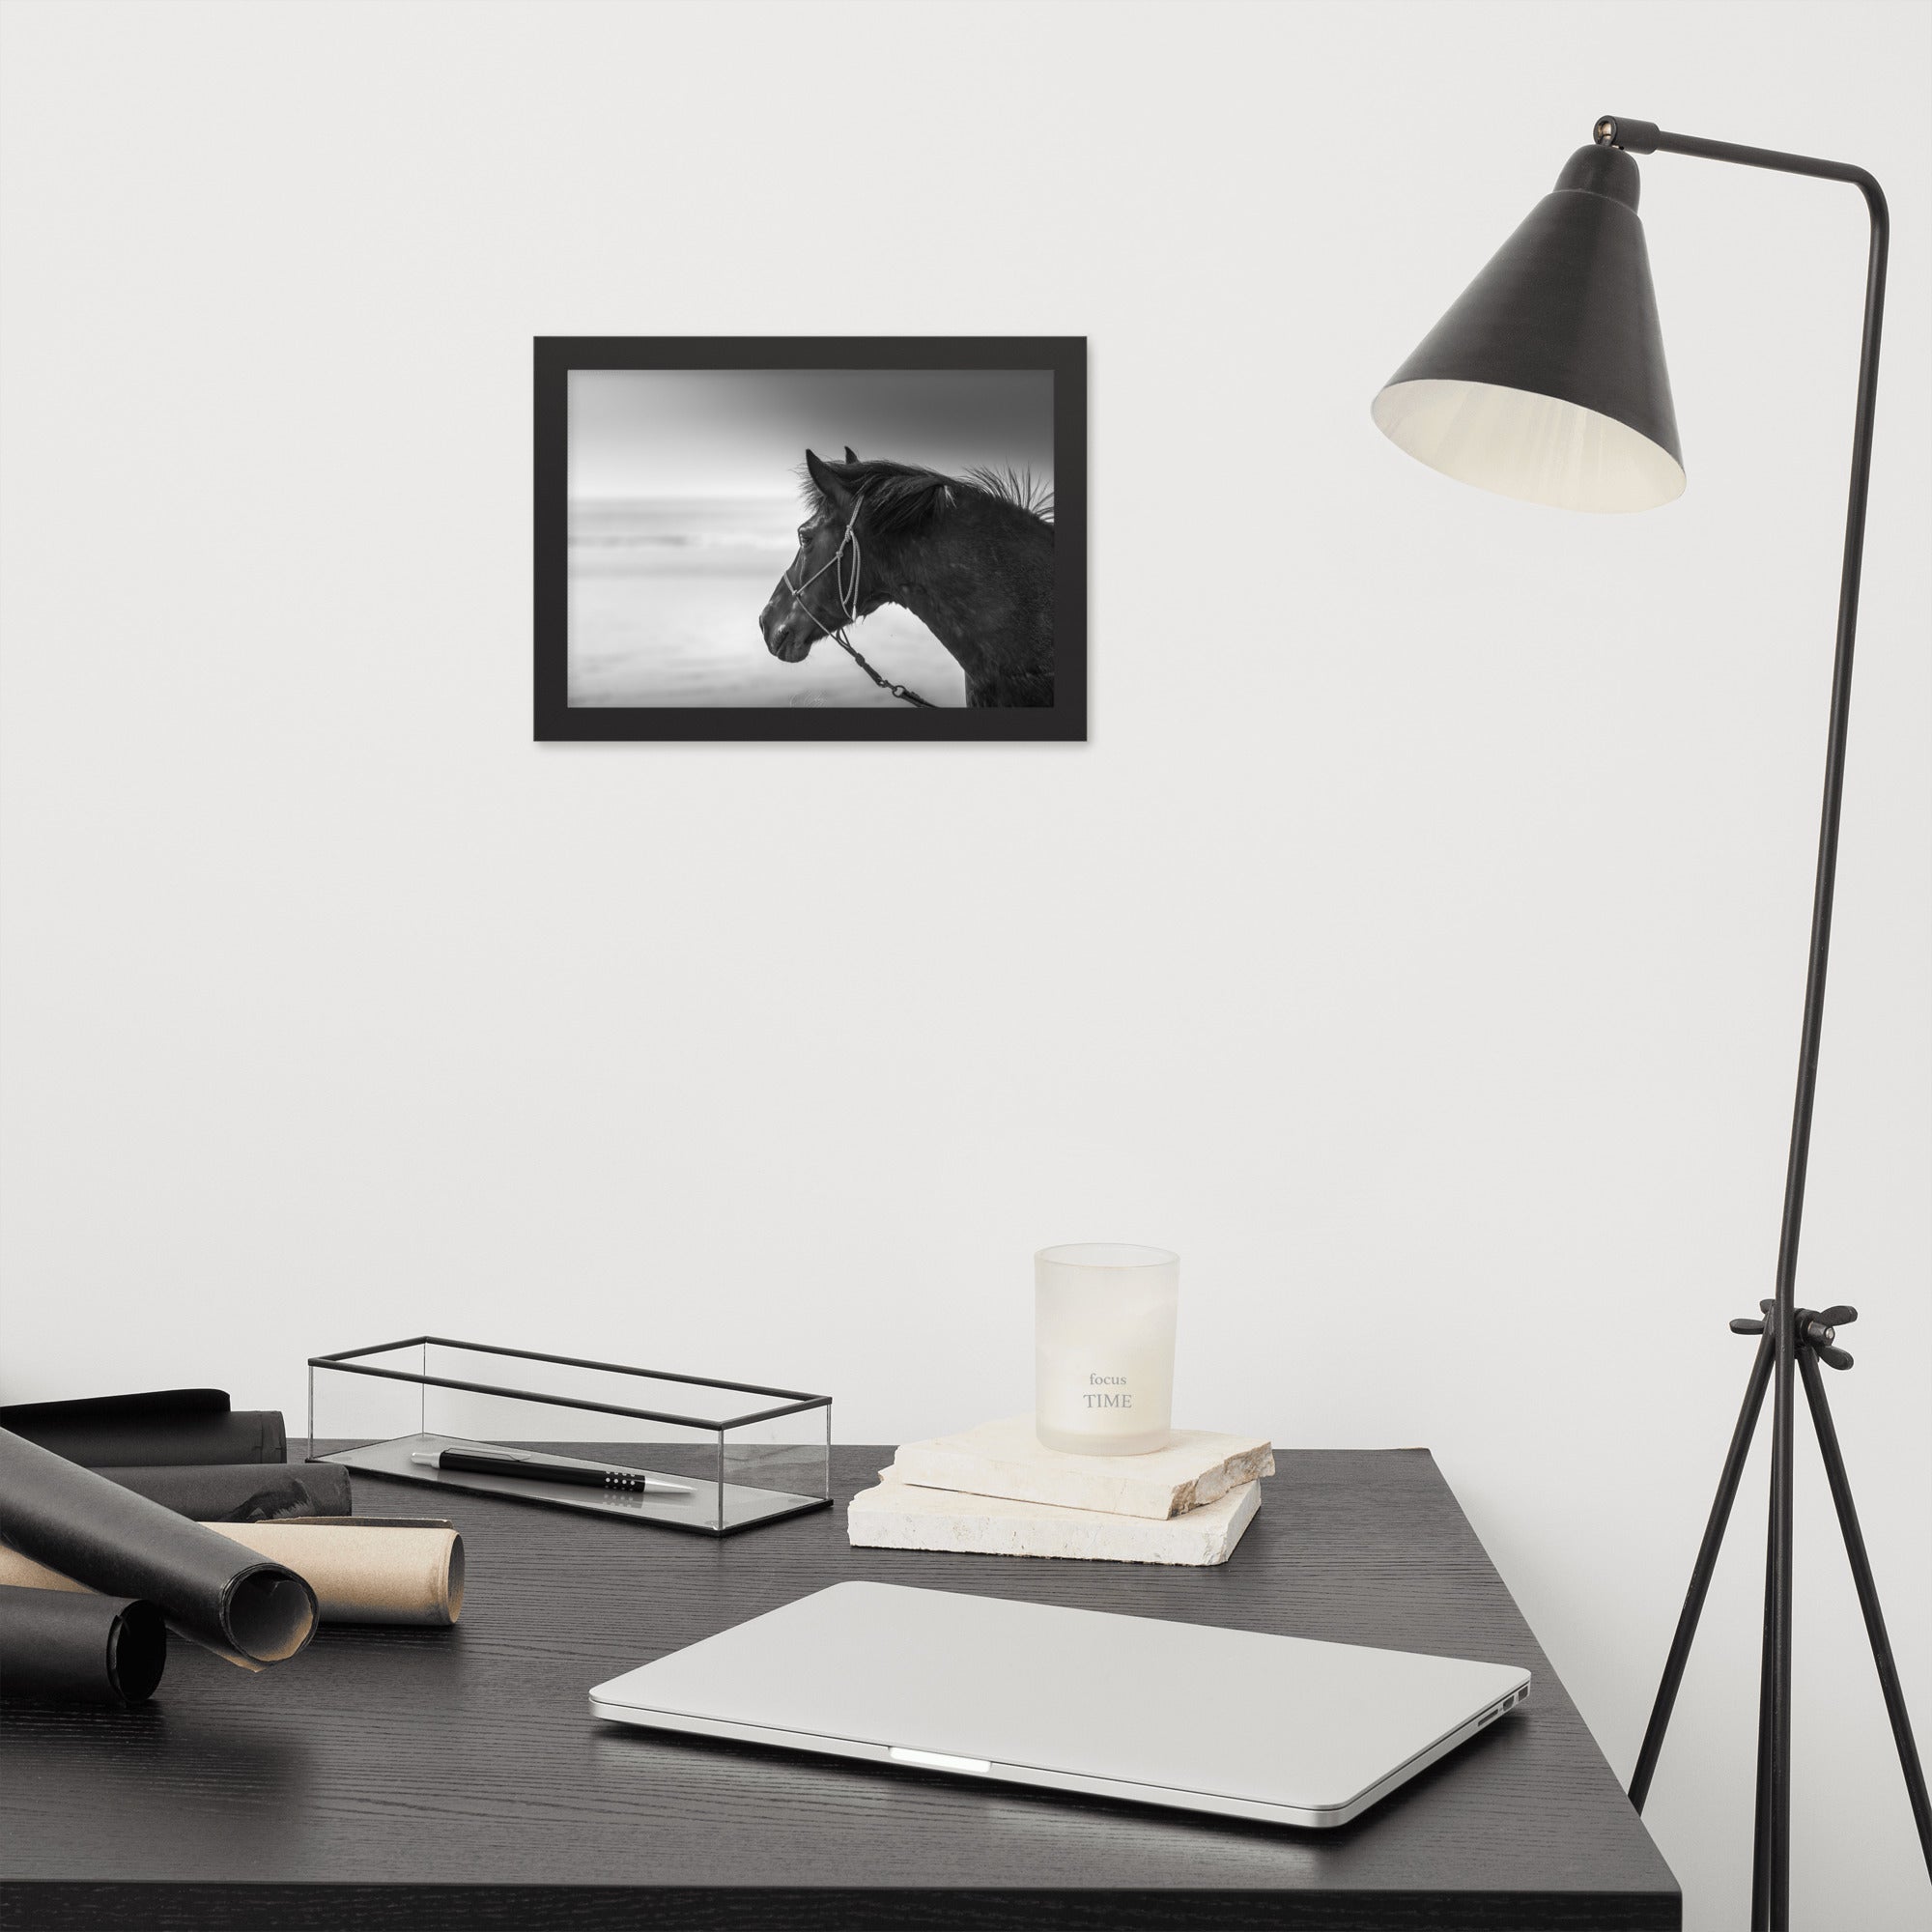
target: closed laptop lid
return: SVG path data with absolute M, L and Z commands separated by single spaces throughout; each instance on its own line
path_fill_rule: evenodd
M 598 1714 L 649 1724 L 655 1715 L 792 1734 L 805 1748 L 816 1738 L 1203 1794 L 1318 1812 L 1342 1808 L 1529 1681 L 1526 1670 L 1513 1666 L 870 1582 L 842 1582 L 597 1686 L 590 1697 Z

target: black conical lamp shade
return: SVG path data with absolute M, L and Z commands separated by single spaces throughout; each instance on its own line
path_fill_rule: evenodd
M 1682 494 L 1685 476 L 1642 225 L 1637 214 L 1638 164 L 1619 148 L 1583 148 L 1565 165 L 1559 180 L 1374 400 L 1374 420 L 1399 446 L 1437 470 L 1506 496 L 1565 508 L 1622 513 L 1655 507 Z

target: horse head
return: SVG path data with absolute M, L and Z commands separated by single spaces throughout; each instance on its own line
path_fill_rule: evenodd
M 862 497 L 809 448 L 805 464 L 814 498 L 811 513 L 797 531 L 798 548 L 790 567 L 783 573 L 759 615 L 759 626 L 769 652 L 785 663 L 802 663 L 819 637 L 838 630 L 863 613 L 861 576 L 863 557 L 856 526 Z M 848 444 L 840 468 L 851 469 L 860 461 Z

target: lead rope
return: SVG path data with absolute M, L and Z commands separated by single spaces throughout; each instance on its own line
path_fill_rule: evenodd
M 789 571 L 781 578 L 797 605 L 822 637 L 829 637 L 843 649 L 875 685 L 900 700 L 923 708 L 938 708 L 909 688 L 884 677 L 845 637 L 846 626 L 859 617 L 858 603 L 863 557 L 855 527 L 861 502 L 857 501 L 833 559 L 799 585 L 793 585 Z M 802 593 L 827 572 L 836 570 L 835 584 L 843 620 L 836 630 L 824 626 L 805 602 Z M 845 584 L 844 560 L 848 546 L 853 555 L 850 590 Z

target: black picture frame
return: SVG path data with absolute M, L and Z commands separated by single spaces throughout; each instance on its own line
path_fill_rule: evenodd
M 1087 738 L 1086 337 L 574 337 L 534 338 L 534 737 L 539 741 L 1078 742 Z M 568 700 L 568 376 L 582 369 L 1050 370 L 1054 375 L 1055 704 L 1039 708 L 762 709 L 758 708 L 572 707 Z

